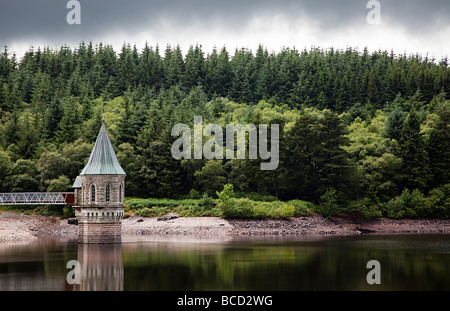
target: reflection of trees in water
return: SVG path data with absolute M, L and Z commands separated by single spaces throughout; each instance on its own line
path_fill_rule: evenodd
M 139 290 L 143 288 L 147 290 L 292 290 L 372 290 L 437 289 L 450 288 L 449 280 L 450 273 L 447 266 L 448 258 L 431 253 L 382 250 L 358 249 L 315 246 L 302 247 L 277 245 L 228 244 L 204 249 L 188 248 L 178 249 L 170 249 L 163 247 L 142 251 L 137 250 L 124 252 L 125 282 L 127 290 Z M 366 268 L 367 262 L 374 259 L 381 262 L 381 285 L 368 285 L 366 281 L 367 274 L 370 270 Z
M 345 240 L 343 244 L 336 240 L 303 242 L 217 243 L 136 243 L 112 245 L 79 245 L 77 241 L 66 243 L 51 241 L 36 242 L 31 245 L 0 247 L 0 290 L 193 290 L 401 290 L 450 290 L 450 258 L 448 238 L 411 236 L 405 237 L 372 237 L 369 244 L 360 238 Z M 69 271 L 66 267 L 67 262 L 74 259 L 79 261 L 83 273 L 80 285 L 69 285 L 66 281 L 66 276 Z M 369 271 L 365 265 L 373 258 L 381 263 L 381 285 L 368 285 L 365 280 Z
M 240 245 L 231 244 L 207 249 L 185 249 L 180 250 L 159 248 L 150 252 L 124 252 L 124 263 L 127 268 L 125 278 L 133 280 L 130 290 L 135 290 L 142 286 L 150 286 L 146 289 L 152 290 L 156 289 L 163 290 L 245 290 L 290 289 L 298 287 L 295 275 L 307 270 L 316 256 L 315 252 L 311 250 L 301 251 L 291 247 Z M 147 280 L 148 284 L 144 284 Z

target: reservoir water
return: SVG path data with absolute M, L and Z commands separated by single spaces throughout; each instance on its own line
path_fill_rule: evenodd
M 409 290 L 433 290 L 450 291 L 450 235 L 371 235 L 316 237 L 293 240 L 228 240 L 224 241 L 164 240 L 156 241 L 130 240 L 118 245 L 81 245 L 72 240 L 41 239 L 31 243 L 11 245 L 0 245 L 0 290 L 29 291 L 79 291 L 111 290 L 130 291 L 204 291 L 254 291 L 273 290 L 278 291 L 317 290 L 338 291 Z M 366 265 L 371 259 L 380 262 L 380 276 L 381 284 L 369 285 L 366 278 L 371 271 Z M 79 266 L 67 266 L 70 261 L 77 261 Z M 72 284 L 78 275 L 79 284 Z

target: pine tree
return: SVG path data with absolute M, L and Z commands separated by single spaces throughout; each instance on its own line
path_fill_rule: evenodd
M 164 64 L 165 88 L 168 89 L 181 83 L 184 74 L 185 66 L 183 56 L 179 44 L 173 51 L 170 46 L 167 46 L 165 53 Z
M 231 66 L 229 60 L 229 56 L 225 46 L 218 55 L 216 48 L 214 48 L 212 53 L 207 57 L 205 65 L 206 70 L 205 83 L 205 88 L 210 98 L 214 95 L 221 96 L 226 96 L 232 81 L 232 75 Z
M 8 180 L 11 173 L 12 165 L 10 157 L 6 151 L 0 150 L 0 192 L 8 192 L 9 190 Z
M 7 85 L 0 81 L 0 110 L 4 110 L 6 107 L 6 95 Z
M 449 132 L 444 129 L 434 129 L 430 134 L 428 143 L 426 149 L 429 159 L 430 174 L 432 175 L 431 180 L 427 188 L 430 189 L 446 184 L 450 181 L 450 137 Z
M 30 119 L 30 114 L 26 114 L 23 121 L 20 125 L 19 139 L 17 142 L 18 149 L 20 154 L 23 158 L 28 159 L 33 158 L 37 147 L 38 139 L 38 133 L 32 126 Z
M 321 196 L 331 187 L 342 193 L 352 194 L 355 190 L 355 173 L 354 166 L 350 160 L 350 155 L 343 149 L 348 143 L 342 123 L 336 114 L 324 109 L 322 114 L 305 113 L 299 116 L 294 125 L 286 135 L 283 145 L 285 149 L 284 170 L 282 181 L 288 197 L 314 201 L 318 202 Z
M 407 113 L 405 112 L 400 108 L 394 108 L 388 115 L 386 119 L 384 132 L 383 133 L 384 136 L 390 139 L 394 139 L 400 142 L 402 133 L 403 125 L 405 122 L 405 118 L 406 120 Z
M 189 90 L 196 86 L 204 84 L 205 74 L 205 65 L 204 54 L 202 51 L 201 46 L 197 45 L 196 44 L 195 48 L 192 46 L 190 47 L 186 56 L 185 63 L 185 69 L 183 81 L 183 85 Z
M 13 111 L 17 110 L 17 111 L 21 110 L 22 106 L 21 96 L 19 88 L 19 83 L 13 80 L 12 80 L 7 83 L 8 89 L 6 93 L 7 94 L 6 99 L 6 104 L 4 105 L 5 111 Z
M 156 104 L 152 104 L 146 123 L 138 136 L 137 142 L 138 148 L 137 148 L 143 159 L 141 168 L 139 172 L 139 176 L 145 186 L 145 190 L 148 196 L 161 197 L 173 197 L 175 194 L 183 192 L 181 168 L 180 162 L 173 159 L 170 152 L 171 148 L 171 142 L 170 129 L 167 117 L 163 112 Z
M 232 99 L 241 103 L 252 103 L 253 99 L 253 87 L 250 78 L 252 73 L 254 69 L 254 65 L 251 64 L 253 56 L 252 56 L 251 52 L 245 49 L 240 50 L 236 49 L 235 54 L 231 61 L 231 66 L 233 73 L 232 83 L 228 95 Z
M 9 79 L 10 74 L 13 72 L 15 64 L 14 61 L 14 57 L 12 60 L 8 51 L 8 49 L 5 45 L 4 50 L 0 55 L 0 82 L 4 81 L 8 81 Z
M 423 138 L 420 132 L 420 123 L 418 115 L 415 109 L 412 109 L 406 118 L 402 133 L 400 142 L 401 154 L 403 161 L 402 171 L 403 173 L 404 183 L 407 188 L 411 190 L 418 189 L 422 191 L 425 189 L 430 179 L 430 172 L 428 155 L 425 149 Z
M 11 145 L 15 144 L 19 141 L 20 137 L 20 132 L 19 113 L 16 111 L 12 111 L 14 112 L 10 113 L 4 126 L 4 132 L 5 148 Z
M 141 85 L 158 90 L 163 87 L 164 83 L 164 64 L 162 59 L 159 53 L 159 48 L 160 47 L 156 46 L 155 50 L 146 44 L 139 60 L 139 66 L 136 73 L 138 75 Z
M 214 47 L 212 53 L 207 55 L 205 62 L 205 70 L 206 74 L 205 76 L 204 85 L 207 91 L 209 96 L 214 95 L 218 86 L 216 82 L 218 78 L 216 71 L 217 71 L 218 57 L 218 55 L 216 47 Z
M 130 123 L 131 115 L 132 108 L 133 108 L 131 104 L 131 95 L 129 92 L 125 92 L 124 97 L 124 111 L 121 116 L 118 127 L 118 134 L 117 139 L 118 145 L 122 144 L 123 143 L 129 143 L 133 141 L 133 137 L 135 134 L 133 130 L 133 128 Z
M 76 140 L 77 136 L 76 129 L 77 131 L 77 123 L 79 122 L 78 117 L 78 110 L 73 98 L 68 98 L 64 105 L 63 115 L 59 123 L 59 128 L 55 135 L 55 139 L 58 144 L 65 142 L 72 142 Z
M 51 140 L 59 128 L 59 123 L 63 115 L 63 109 L 59 99 L 55 96 L 50 102 L 49 106 L 46 109 L 44 115 L 44 129 L 43 138 Z
M 323 114 L 323 118 L 319 121 L 320 127 L 318 139 L 320 143 L 320 147 L 316 155 L 316 159 L 324 163 L 318 166 L 321 177 L 321 181 L 317 191 L 324 194 L 331 186 L 338 191 L 349 194 L 355 193 L 357 188 L 354 183 L 355 181 L 355 168 L 353 163 L 351 162 L 349 153 L 343 148 L 349 144 L 349 139 L 345 136 L 346 131 L 342 123 L 337 114 L 328 110 L 324 110 Z
M 426 149 L 429 159 L 429 164 L 432 177 L 428 188 L 431 189 L 449 183 L 450 173 L 450 107 L 449 102 L 443 102 L 436 107 L 436 111 L 439 119 L 429 136 L 429 139 L 427 143 Z

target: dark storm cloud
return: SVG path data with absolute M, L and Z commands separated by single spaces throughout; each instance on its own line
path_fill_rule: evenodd
M 109 0 L 78 0 L 81 4 L 81 25 L 67 25 L 66 16 L 69 11 L 66 7 L 68 0 L 0 0 L 0 46 L 21 42 L 25 44 L 34 40 L 58 45 L 86 41 L 101 41 L 105 36 L 114 37 L 115 33 L 123 35 L 125 40 L 137 33 L 156 33 L 163 38 L 165 31 L 188 28 L 196 25 L 196 31 L 207 32 L 214 28 L 219 28 L 231 35 L 241 35 L 251 21 L 259 17 L 282 16 L 283 20 L 293 23 L 303 19 L 308 21 L 320 33 L 330 34 L 344 31 L 349 27 L 356 25 L 364 25 L 368 10 L 366 6 L 368 0 L 276 0 L 226 0 L 123 0 L 119 1 Z M 449 26 L 450 14 L 450 0 L 378 0 L 381 4 L 383 22 L 405 29 L 410 35 L 432 35 L 441 29 Z
M 172 24 L 187 27 L 193 23 L 202 23 L 207 31 L 208 25 L 220 23 L 232 29 L 239 29 L 247 24 L 253 17 L 263 13 L 285 14 L 287 18 L 298 17 L 306 14 L 310 15 L 324 27 L 334 26 L 345 23 L 353 18 L 356 13 L 365 11 L 364 4 L 357 0 L 337 1 L 324 0 L 314 1 L 290 0 L 260 0 L 256 1 L 236 0 L 164 0 L 156 1 L 134 0 L 123 1 L 100 0 L 80 0 L 82 11 L 82 24 L 76 28 L 66 23 L 66 15 L 68 11 L 65 0 L 40 0 L 36 1 L 14 0 L 1 0 L 0 5 L 0 39 L 4 41 L 35 36 L 52 38 L 65 35 L 70 35 L 73 30 L 75 36 L 81 33 L 85 35 L 99 35 L 103 33 L 119 29 L 139 29 L 144 26 L 157 26 L 163 18 Z
M 450 24 L 450 1 L 446 0 L 437 0 L 425 1 L 419 0 L 401 1 L 389 0 L 382 6 L 384 14 L 390 23 L 394 25 L 401 25 L 407 28 L 411 33 L 419 32 L 422 33 L 428 33 L 428 35 L 432 35 L 431 31 L 437 31 L 444 27 L 448 27 Z

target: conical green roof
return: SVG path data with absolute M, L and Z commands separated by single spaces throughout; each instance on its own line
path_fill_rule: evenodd
M 126 175 L 126 174 L 120 165 L 118 161 L 114 150 L 111 142 L 107 133 L 105 122 L 103 117 L 101 128 L 96 141 L 88 162 L 85 167 L 79 175 Z

